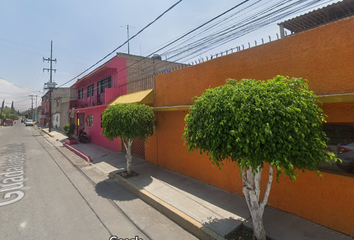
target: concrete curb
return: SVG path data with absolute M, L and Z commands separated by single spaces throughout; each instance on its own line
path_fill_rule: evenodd
M 48 132 L 39 127 L 37 128 L 51 137 L 54 138 L 54 136 Z
M 211 239 L 225 240 L 225 238 L 209 228 L 203 225 L 199 222 L 167 203 L 135 184 L 125 179 L 115 172 L 113 172 L 108 175 L 110 179 L 111 178 L 144 201 L 159 211 L 173 221 L 183 228 L 191 233 L 200 239 L 213 240 Z
M 79 156 L 85 160 L 91 165 L 92 165 L 92 162 L 91 158 L 78 150 L 65 143 L 63 143 L 64 146 Z M 37 126 L 36 126 L 37 128 L 51 137 L 54 138 L 54 136 L 41 128 Z
M 63 143 L 64 146 L 76 154 L 84 159 L 89 163 L 91 164 L 89 165 L 92 165 L 92 161 L 90 157 L 84 154 L 78 150 L 65 143 Z

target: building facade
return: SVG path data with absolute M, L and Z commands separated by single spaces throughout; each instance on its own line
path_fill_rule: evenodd
M 347 144 L 354 143 L 354 57 L 354 38 L 350 37 L 354 28 L 354 17 L 350 17 L 268 43 L 210 60 L 200 64 L 164 74 L 155 77 L 155 97 L 154 110 L 158 127 L 153 136 L 149 138 L 146 150 L 146 160 L 152 163 L 237 194 L 242 195 L 242 180 L 239 174 L 241 170 L 226 160 L 222 171 L 212 165 L 208 157 L 197 152 L 189 153 L 181 138 L 184 131 L 184 120 L 189 108 L 193 103 L 192 97 L 199 96 L 208 88 L 223 85 L 228 78 L 239 80 L 246 78 L 264 80 L 280 75 L 295 77 L 302 77 L 309 80 L 309 86 L 324 104 L 321 106 L 328 117 L 325 126 L 333 144 L 343 140 Z M 335 164 L 331 166 L 318 166 L 324 176 L 319 178 L 315 172 L 300 173 L 296 181 L 292 181 L 281 175 L 278 183 L 274 182 L 271 191 L 268 204 L 274 207 L 352 236 L 354 236 L 354 216 L 351 211 L 354 197 L 354 168 L 344 169 Z M 264 173 L 262 183 L 266 182 L 268 174 Z M 261 187 L 264 191 L 265 184 Z
M 76 94 L 76 99 L 69 102 L 72 120 L 77 125 L 76 134 L 78 135 L 81 129 L 87 133 L 90 142 L 114 151 L 119 151 L 123 150 L 120 139 L 118 138 L 111 142 L 106 139 L 102 134 L 101 120 L 103 113 L 107 106 L 117 98 L 126 94 L 154 88 L 153 81 L 153 76 L 164 71 L 169 71 L 174 68 L 181 66 L 181 64 L 170 62 L 162 61 L 158 55 L 153 58 L 148 58 L 121 53 L 117 53 L 113 58 L 103 64 L 87 75 L 77 81 L 71 88 Z M 145 149 L 143 141 L 136 140 L 132 149 L 141 149 L 143 153 L 134 152 L 135 154 L 143 158 Z
M 57 128 L 62 130 L 65 124 L 69 123 L 68 112 L 68 108 L 64 110 L 61 107 L 62 104 L 68 104 L 73 95 L 72 89 L 68 88 L 56 88 L 48 91 L 42 96 L 42 101 L 40 110 L 39 115 L 39 124 L 49 127 L 50 111 L 52 115 L 52 127 Z M 51 104 L 49 103 L 51 98 Z M 49 110 L 51 106 L 51 111 Z M 50 93 L 51 90 L 51 95 Z

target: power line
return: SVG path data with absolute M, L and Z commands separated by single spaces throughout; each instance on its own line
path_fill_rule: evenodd
M 122 44 L 116 48 L 111 52 L 98 61 L 90 67 L 78 75 L 61 85 L 59 87 L 64 85 L 74 80 L 88 71 L 97 65 L 112 54 L 127 43 L 141 33 L 147 28 L 149 27 L 164 15 L 172 9 L 181 2 L 183 1 L 181 0 L 180 0 L 174 4 L 166 10 L 151 22 L 148 24 L 134 35 Z
M 246 0 L 224 12 L 220 14 L 163 46 L 156 50 L 152 53 L 138 61 L 122 69 L 118 70 L 115 74 L 117 74 L 158 52 L 169 47 L 162 55 L 167 55 L 174 54 L 167 59 L 173 59 L 176 61 L 195 58 L 196 53 L 197 54 L 205 53 L 216 46 L 220 46 L 228 42 L 238 38 L 278 20 L 297 12 L 308 8 L 321 1 L 319 0 L 301 0 L 295 1 L 289 0 L 285 0 L 274 2 L 273 0 L 268 2 L 267 4 L 273 3 L 271 5 L 254 12 L 258 8 L 265 6 L 264 1 L 257 1 L 237 11 L 232 13 L 232 11 L 249 1 L 250 0 Z M 222 25 L 226 25 L 225 27 L 217 31 L 210 31 L 214 28 L 221 26 Z M 251 15 L 246 14 L 245 9 L 249 12 L 254 11 Z M 179 43 L 178 42 L 188 36 L 190 37 Z M 227 25 L 225 24 L 227 22 L 232 22 L 232 24 Z M 230 12 L 232 16 L 225 16 Z M 164 63 L 162 62 L 159 64 L 169 64 L 168 62 Z M 204 36 L 207 31 L 209 35 Z M 199 37 L 197 40 L 193 41 L 192 40 Z M 63 84 L 63 85 L 73 80 L 73 79 Z M 112 52 L 113 54 L 119 47 Z M 241 15 L 247 15 L 242 18 Z M 262 6 L 258 4 L 262 2 Z M 223 15 L 224 19 L 220 19 Z M 233 16 L 233 20 L 229 18 Z M 218 19 L 218 23 L 214 21 Z M 214 23 L 210 27 L 210 23 Z M 152 66 L 146 68 L 152 68 Z M 128 42 L 126 41 L 123 45 Z M 255 8 L 250 8 L 255 6 Z
M 184 59 L 187 57 L 190 59 L 194 58 L 193 54 L 201 54 L 201 51 L 205 52 L 214 47 L 219 46 L 244 35 L 267 25 L 275 21 L 283 18 L 298 11 L 309 7 L 319 2 L 319 0 L 316 0 L 297 7 L 296 6 L 306 1 L 298 1 L 294 3 L 294 1 L 283 1 L 257 12 L 252 15 L 242 19 L 220 31 L 211 33 L 210 35 L 200 38 L 196 41 L 190 42 L 189 40 L 195 36 L 190 37 L 190 39 L 184 41 L 184 44 L 180 47 L 181 44 L 166 51 L 164 54 L 169 55 L 174 54 L 170 59 L 177 61 Z M 204 28 L 201 33 L 196 33 L 199 35 L 205 34 Z M 280 7 L 287 3 L 292 3 L 282 7 Z
M 161 50 L 167 47 L 190 34 L 206 25 L 211 22 L 217 19 L 231 11 L 249 1 L 250 0 L 246 0 L 241 3 L 233 7 L 226 11 L 211 19 L 194 29 L 185 34 L 161 48 L 138 61 L 134 63 L 129 66 L 119 70 L 114 74 L 117 74 L 126 69 L 147 58 Z M 76 77 L 70 80 L 59 86 L 60 87 L 72 81 L 81 75 L 100 62 L 105 58 L 113 53 L 122 46 L 130 40 L 136 36 L 149 26 L 164 14 L 171 9 L 181 1 L 178 2 L 172 6 L 157 18 L 152 22 L 150 23 L 131 38 L 126 41 L 121 45 L 105 57 L 99 61 L 94 65 L 80 74 Z
M 17 44 L 20 45 L 26 46 L 27 47 L 34 48 L 47 51 L 49 50 L 44 48 L 34 46 L 32 45 L 27 44 L 15 41 L 2 38 L 0 38 L 0 41 L 4 41 Z M 64 53 L 61 51 L 55 52 L 57 51 L 53 51 L 53 53 L 64 55 L 76 58 L 85 59 L 83 60 L 88 60 L 92 61 L 89 59 L 85 58 L 69 54 L 65 53 Z M 24 51 L 20 49 L 15 48 L 2 45 L 0 45 L 1 46 L 14 49 L 20 51 L 26 52 L 30 54 L 38 55 L 42 56 L 42 55 L 35 53 Z M 57 60 L 69 62 L 71 61 L 60 59 Z M 79 64 L 81 63 L 77 63 L 75 64 Z M 76 62 L 71 62 L 73 63 L 75 63 Z

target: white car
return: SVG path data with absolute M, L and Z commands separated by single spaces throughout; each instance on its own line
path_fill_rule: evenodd
M 31 119 L 26 119 L 25 124 L 27 126 L 33 126 L 34 124 L 33 120 Z

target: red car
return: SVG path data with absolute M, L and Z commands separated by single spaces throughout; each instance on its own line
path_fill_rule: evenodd
M 7 119 L 6 121 L 5 119 L 4 126 L 13 126 L 13 120 L 9 119 Z

